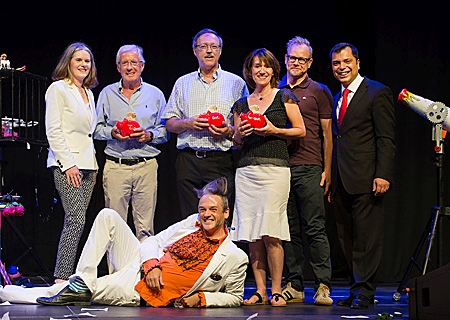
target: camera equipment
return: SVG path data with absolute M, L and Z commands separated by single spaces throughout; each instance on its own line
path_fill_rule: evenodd
M 450 132 L 450 110 L 441 102 L 433 102 L 429 100 L 411 93 L 403 88 L 398 97 L 398 101 L 402 102 L 413 109 L 417 113 L 423 117 L 427 118 L 433 125 L 432 139 L 435 143 L 434 149 L 435 153 L 434 162 L 437 168 L 438 198 L 438 205 L 434 207 L 430 216 L 428 222 L 419 242 L 416 247 L 401 281 L 396 291 L 393 296 L 393 301 L 398 301 L 405 290 L 405 284 L 413 267 L 417 267 L 424 275 L 426 271 L 432 246 L 434 241 L 439 216 L 450 216 L 450 208 L 443 206 L 444 195 L 443 190 L 443 156 L 444 152 L 443 147 L 444 142 L 448 129 Z M 426 241 L 428 240 L 424 262 L 422 269 L 416 261 Z M 439 253 L 438 255 L 438 264 L 439 262 Z

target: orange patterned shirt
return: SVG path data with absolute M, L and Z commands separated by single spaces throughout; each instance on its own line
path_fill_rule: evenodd
M 145 301 L 153 307 L 164 307 L 169 305 L 189 291 L 204 271 L 212 258 L 212 257 L 226 237 L 225 235 L 221 240 L 209 239 L 204 233 L 201 227 L 196 231 L 191 233 L 183 237 L 170 246 L 160 260 L 164 285 L 162 286 L 160 292 L 153 291 L 147 286 L 144 278 L 135 287 Z M 156 264 L 156 260 L 152 259 L 144 263 L 144 269 L 148 270 L 151 266 Z M 206 305 L 203 293 L 199 293 L 201 300 L 201 307 Z M 150 261 L 155 261 L 147 266 L 145 265 Z M 225 228 L 227 235 L 228 230 Z

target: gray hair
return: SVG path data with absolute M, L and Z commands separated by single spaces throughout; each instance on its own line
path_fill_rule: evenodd
M 145 63 L 145 60 L 143 55 L 143 51 L 142 47 L 139 46 L 134 44 L 129 44 L 121 46 L 117 52 L 116 57 L 116 64 L 119 64 L 121 55 L 127 52 L 132 52 L 137 53 L 139 57 L 139 61 L 142 63 Z
M 288 41 L 287 44 L 287 50 L 289 53 L 290 48 L 295 45 L 301 45 L 303 44 L 309 47 L 311 57 L 312 57 L 313 51 L 309 41 L 305 38 L 299 37 L 301 36 L 296 36 Z

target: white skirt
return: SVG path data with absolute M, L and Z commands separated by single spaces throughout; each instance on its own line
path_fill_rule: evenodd
M 254 165 L 236 169 L 235 184 L 235 204 L 230 234 L 232 241 L 237 241 L 252 242 L 262 238 L 262 236 L 269 236 L 283 240 L 290 241 L 290 237 L 287 213 L 287 207 L 290 185 L 290 168 L 273 166 Z

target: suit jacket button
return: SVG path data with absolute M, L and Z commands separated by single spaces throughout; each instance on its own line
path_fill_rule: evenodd
M 88 134 L 88 137 L 92 137 L 92 134 Z

